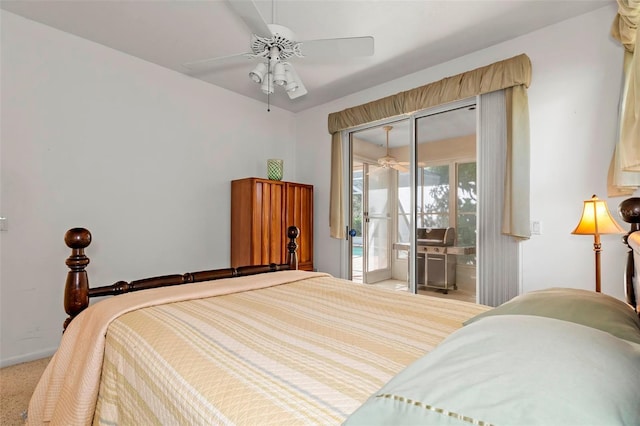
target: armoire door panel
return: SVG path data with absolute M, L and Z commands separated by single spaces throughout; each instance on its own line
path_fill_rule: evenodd
M 299 268 L 306 270 L 313 270 L 313 186 L 293 183 L 286 183 L 286 190 L 287 195 L 286 220 L 287 226 L 294 225 L 300 229 L 300 237 L 298 240 L 298 254 Z
M 269 201 L 265 203 L 263 213 L 263 223 L 267 225 L 263 237 L 263 264 L 281 263 L 282 255 L 282 242 L 284 238 L 284 231 L 282 221 L 282 210 L 284 206 L 283 191 L 283 185 L 277 184 L 269 185 Z

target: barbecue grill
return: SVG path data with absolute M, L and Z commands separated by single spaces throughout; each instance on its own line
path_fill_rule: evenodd
M 418 285 L 426 287 L 444 290 L 446 292 L 450 289 L 456 289 L 456 258 L 455 254 L 448 253 L 448 247 L 454 246 L 456 235 L 455 229 L 451 227 L 444 228 L 417 228 L 417 255 Z

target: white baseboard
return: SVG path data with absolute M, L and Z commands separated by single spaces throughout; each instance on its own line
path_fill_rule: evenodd
M 18 356 L 0 360 L 0 368 L 2 368 L 21 363 L 32 361 L 43 358 L 48 357 L 54 354 L 58 347 L 53 348 L 47 349 Z

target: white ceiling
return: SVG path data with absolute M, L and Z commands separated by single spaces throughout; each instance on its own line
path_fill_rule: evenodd
M 427 1 L 375 0 L 348 1 L 277 0 L 274 7 L 271 1 L 255 1 L 267 23 L 273 22 L 272 13 L 275 8 L 275 22 L 288 27 L 296 33 L 298 40 L 362 36 L 374 36 L 375 52 L 372 57 L 326 59 L 298 58 L 291 60 L 309 93 L 301 98 L 290 100 L 284 91 L 277 89 L 270 99 L 271 104 L 293 112 L 297 112 L 344 96 L 495 44 L 615 2 L 615 0 L 431 0 Z M 1 0 L 0 8 L 177 71 L 187 73 L 182 64 L 199 59 L 249 52 L 250 33 L 242 20 L 232 12 L 226 1 L 108 0 Z M 241 58 L 232 63 L 212 68 L 210 72 L 191 76 L 266 103 L 266 96 L 247 76 L 255 64 L 252 60 Z

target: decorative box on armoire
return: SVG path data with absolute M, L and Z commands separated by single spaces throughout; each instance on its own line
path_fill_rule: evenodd
M 246 178 L 231 181 L 231 267 L 237 267 L 247 265 L 280 264 L 287 263 L 287 241 L 286 231 L 289 226 L 297 226 L 300 230 L 300 235 L 297 241 L 299 269 L 313 271 L 313 186 L 304 184 L 256 178 Z

